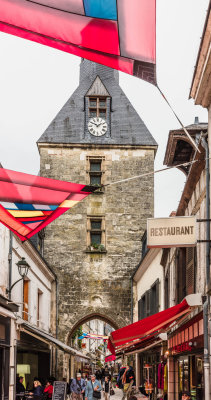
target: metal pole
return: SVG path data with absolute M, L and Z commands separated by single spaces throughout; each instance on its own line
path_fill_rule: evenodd
M 208 325 L 209 319 L 209 305 L 210 307 L 209 295 L 207 295 L 205 301 L 203 305 L 203 311 L 204 333 L 204 388 L 205 400 L 210 400 L 210 374 L 209 353 L 209 329 Z M 205 149 L 206 153 L 206 164 L 205 168 L 206 172 L 206 219 L 209 220 L 210 218 L 210 185 L 209 162 L 209 150 L 207 142 L 203 136 L 202 140 L 202 144 Z M 210 221 L 206 221 L 206 241 L 207 239 L 206 246 L 206 276 L 205 274 L 206 282 L 206 293 L 207 293 L 210 280 L 210 242 L 209 244 L 210 238 Z

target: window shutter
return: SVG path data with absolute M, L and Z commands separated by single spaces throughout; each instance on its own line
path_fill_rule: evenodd
M 155 291 L 156 290 L 155 305 L 155 313 L 158 313 L 160 308 L 160 302 L 159 287 L 160 287 L 159 283 L 159 279 L 157 279 L 156 284 L 155 282 L 156 287 Z
M 195 290 L 195 272 L 194 247 L 189 247 L 187 248 L 186 249 L 186 295 L 193 294 Z
M 150 302 L 151 294 L 150 296 L 150 291 L 149 289 L 146 293 L 146 316 L 147 318 L 150 314 Z
M 158 312 L 159 312 L 159 279 L 157 279 L 149 291 L 150 308 L 150 312 L 149 315 L 152 315 Z
M 142 303 L 143 303 L 141 298 L 138 302 L 138 320 L 141 320 L 143 318 L 142 315 L 142 310 L 143 312 L 142 307 L 143 309 Z
M 149 315 L 153 315 L 155 312 L 155 304 L 154 291 L 152 287 L 149 291 L 149 296 L 150 308 L 148 316 Z
M 186 259 L 187 255 L 187 249 L 192 249 L 190 248 L 179 248 L 177 252 L 177 302 L 179 303 L 183 300 L 186 295 L 186 267 L 187 263 Z

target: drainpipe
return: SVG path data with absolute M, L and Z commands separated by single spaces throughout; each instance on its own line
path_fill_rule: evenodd
M 11 288 L 12 282 L 12 249 L 13 239 L 13 235 L 11 231 L 9 233 L 9 252 L 8 256 L 9 268 L 9 281 L 8 288 Z M 10 300 L 11 298 L 11 290 L 8 294 L 9 298 Z
M 205 168 L 206 174 L 206 294 L 207 292 L 210 281 L 210 187 L 209 164 L 209 150 L 207 141 L 203 136 L 202 141 L 202 145 L 205 149 L 206 153 L 206 164 Z M 204 296 L 206 299 L 203 305 L 203 311 L 204 333 L 204 368 L 205 396 L 205 400 L 210 400 L 210 376 L 209 353 L 209 330 L 208 326 L 209 320 L 209 310 L 210 302 L 209 295 Z

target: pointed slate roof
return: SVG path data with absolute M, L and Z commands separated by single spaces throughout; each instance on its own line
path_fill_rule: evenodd
M 47 128 L 38 141 L 38 143 L 89 144 L 112 145 L 134 145 L 157 146 L 157 144 L 146 126 L 119 85 L 119 73 L 111 68 L 83 59 L 80 66 L 80 82 L 78 87 Z M 111 98 L 111 125 L 110 134 L 99 137 L 92 136 L 91 134 L 86 134 L 85 129 L 85 103 L 84 98 L 94 85 L 93 84 L 95 81 L 99 83 L 100 79 Z

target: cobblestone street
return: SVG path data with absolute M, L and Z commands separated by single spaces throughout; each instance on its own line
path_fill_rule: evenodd
M 109 398 L 111 399 L 109 400 L 121 400 L 123 396 L 123 394 L 122 390 L 118 388 L 114 388 L 115 394 Z

